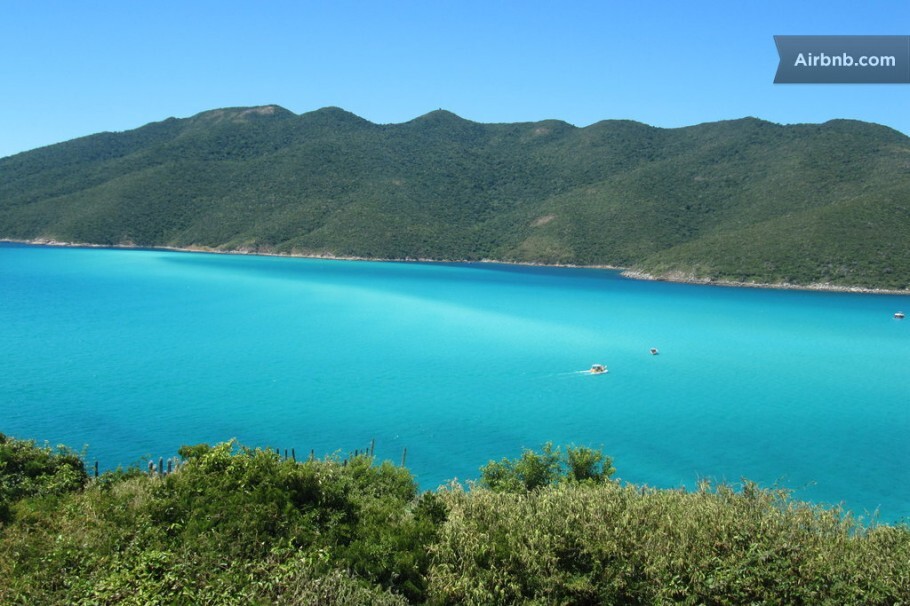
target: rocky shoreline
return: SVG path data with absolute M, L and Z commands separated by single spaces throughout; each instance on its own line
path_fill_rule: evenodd
M 910 295 L 910 291 L 856 286 L 843 286 L 826 283 L 803 284 L 743 282 L 699 277 L 682 272 L 669 272 L 665 274 L 655 275 L 628 268 L 606 265 L 553 264 L 487 259 L 476 261 L 461 259 L 401 258 L 383 258 L 336 255 L 328 253 L 287 253 L 248 248 L 222 249 L 203 246 L 176 247 L 170 246 L 142 246 L 131 243 L 108 245 L 69 242 L 41 238 L 28 240 L 0 238 L 0 242 L 60 247 L 150 250 L 162 250 L 178 252 L 200 252 L 216 254 L 247 255 L 356 261 L 446 263 L 492 263 L 536 267 L 559 267 L 566 268 L 619 270 L 622 276 L 634 280 L 667 282 L 697 285 L 745 288 L 814 291 L 871 294 L 900 295 Z
M 902 290 L 855 286 L 843 286 L 826 283 L 798 284 L 786 283 L 767 283 L 734 281 L 711 278 L 703 278 L 681 272 L 670 272 L 666 274 L 655 276 L 647 273 L 629 269 L 625 269 L 621 272 L 624 277 L 632 279 L 648 281 L 660 281 L 700 285 L 747 288 L 786 290 L 819 291 L 870 294 L 910 295 L 910 291 Z

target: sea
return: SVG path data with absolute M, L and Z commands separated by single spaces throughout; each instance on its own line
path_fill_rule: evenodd
M 694 488 L 702 479 L 739 485 L 745 478 L 766 487 L 789 489 L 795 499 L 842 507 L 869 521 L 907 521 L 910 510 L 910 321 L 893 318 L 896 311 L 910 312 L 909 296 L 724 287 L 631 280 L 609 270 L 477 264 L 350 261 L 146 250 L 50 247 L 0 243 L 0 432 L 20 438 L 71 446 L 107 470 L 175 456 L 181 445 L 228 441 L 308 457 L 341 456 L 374 447 L 377 459 L 407 464 L 422 489 L 478 479 L 482 465 L 551 443 L 599 448 L 612 457 L 620 481 L 661 488 Z M 599 376 L 586 372 L 596 362 L 609 370 Z

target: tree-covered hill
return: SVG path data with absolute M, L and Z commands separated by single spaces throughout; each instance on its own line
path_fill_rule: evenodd
M 127 132 L 99 134 L 0 159 L 0 237 L 27 240 L 41 239 L 107 245 L 169 246 L 379 258 L 475 259 L 623 266 L 654 274 L 762 282 L 818 283 L 906 289 L 910 283 L 910 151 L 910 138 L 887 127 L 842 119 L 818 125 L 782 126 L 751 118 L 665 130 L 630 121 L 603 121 L 581 129 L 553 119 L 536 123 L 478 124 L 440 109 L 403 124 L 376 125 L 335 107 L 298 115 L 276 106 L 212 110 L 187 119 L 170 119 Z

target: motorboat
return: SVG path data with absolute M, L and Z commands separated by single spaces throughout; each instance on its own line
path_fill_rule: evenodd
M 602 364 L 593 364 L 590 370 L 590 374 L 604 374 L 608 372 L 606 366 Z
M 656 348 L 652 348 L 654 347 L 650 348 L 650 354 L 653 355 L 657 355 L 659 354 L 659 350 Z
M 897 319 L 903 319 L 906 317 L 905 316 L 904 312 L 900 311 L 894 314 L 894 318 Z

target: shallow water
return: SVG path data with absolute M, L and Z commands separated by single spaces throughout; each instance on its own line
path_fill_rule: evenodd
M 406 446 L 408 465 L 427 490 L 453 478 L 477 478 L 480 465 L 549 441 L 601 447 L 612 456 L 621 479 L 662 487 L 692 486 L 702 477 L 738 482 L 741 477 L 794 489 L 796 498 L 845 505 L 860 514 L 880 508 L 881 519 L 894 521 L 909 515 L 910 320 L 893 320 L 895 310 L 910 311 L 910 297 L 727 288 L 626 280 L 612 271 L 517 266 L 359 262 L 148 251 L 57 248 L 0 244 L 0 432 L 88 449 L 87 458 L 106 468 L 174 454 L 180 445 L 237 438 L 243 445 L 294 448 L 299 456 L 363 449 L 375 438 L 377 456 L 399 462 Z M 605 362 L 610 373 L 596 377 L 577 371 Z

